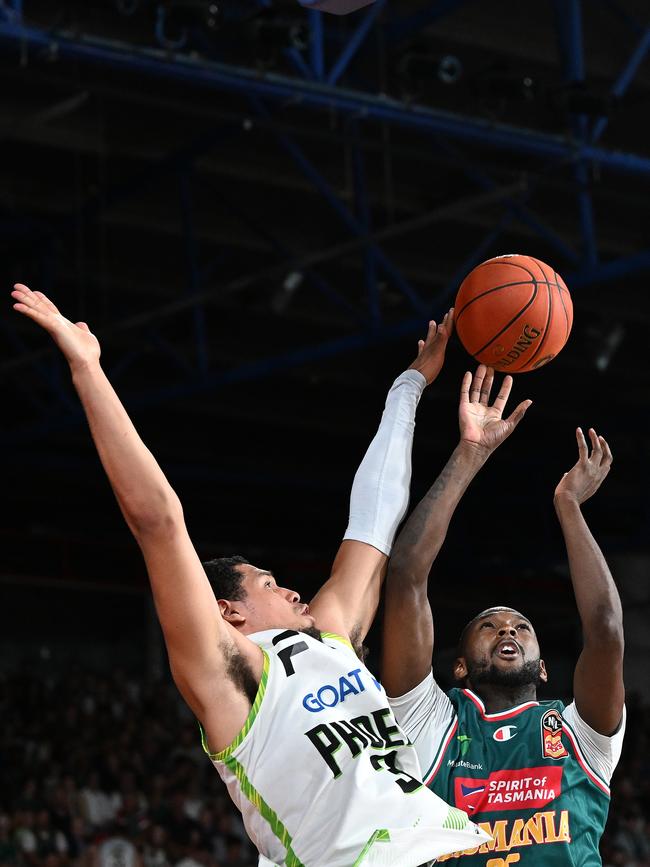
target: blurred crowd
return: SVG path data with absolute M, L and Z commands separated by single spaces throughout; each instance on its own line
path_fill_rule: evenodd
M 15 674 L 0 677 L 0 867 L 255 867 L 258 858 L 216 772 L 202 751 L 197 724 L 178 697 L 173 685 L 166 682 L 148 688 L 120 672 L 105 676 L 79 671 L 61 677 Z M 628 704 L 628 728 L 622 759 L 613 781 L 612 810 L 602 846 L 604 867 L 650 867 L 650 712 L 633 699 Z
M 608 823 L 601 845 L 604 867 L 650 867 L 650 707 L 644 707 L 636 695 L 627 695 L 627 726 L 622 756 L 612 781 L 612 798 Z
M 119 671 L 108 678 L 80 671 L 63 677 L 41 678 L 27 674 L 0 677 L 0 867 L 254 867 L 258 857 L 215 769 L 202 750 L 198 726 L 179 698 L 173 684 L 161 683 L 148 689 Z

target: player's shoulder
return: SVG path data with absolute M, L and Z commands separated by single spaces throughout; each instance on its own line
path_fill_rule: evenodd
M 560 699 L 546 699 L 544 700 L 539 700 L 538 703 L 540 707 L 545 709 L 552 708 L 559 710 L 564 711 L 566 705 L 564 701 Z
M 564 718 L 567 706 L 564 701 L 557 699 L 546 699 L 538 702 L 539 712 L 543 715 L 548 712 L 555 712 Z
M 327 646 L 336 649 L 340 649 L 342 648 L 351 653 L 356 657 L 357 654 L 352 643 L 349 638 L 333 632 L 320 632 L 320 638 L 322 643 Z

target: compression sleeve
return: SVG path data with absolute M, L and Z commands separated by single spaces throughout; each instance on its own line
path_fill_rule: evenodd
M 389 392 L 379 428 L 366 453 L 356 473 L 351 492 L 349 524 L 343 539 L 362 541 L 371 545 L 386 555 L 390 554 L 396 531 L 407 510 L 411 476 L 411 455 L 415 421 L 415 412 L 426 383 L 424 376 L 416 370 L 407 370 L 396 379 Z

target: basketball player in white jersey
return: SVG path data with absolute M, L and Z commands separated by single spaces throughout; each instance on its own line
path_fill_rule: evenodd
M 13 293 L 15 308 L 48 331 L 66 358 L 96 446 L 122 512 L 143 553 L 176 684 L 202 725 L 205 747 L 242 813 L 248 832 L 266 863 L 296 867 L 350 867 L 361 864 L 412 867 L 490 838 L 457 809 L 451 808 L 422 785 L 415 750 L 397 726 L 382 689 L 351 648 L 365 636 L 376 610 L 382 579 L 395 530 L 407 506 L 415 409 L 424 386 L 436 377 L 442 365 L 453 313 L 438 330 L 433 322 L 414 364 L 392 386 L 379 429 L 359 469 L 353 487 L 350 524 L 328 580 L 308 607 L 294 591 L 279 587 L 271 573 L 241 561 L 232 563 L 234 575 L 229 594 L 217 599 L 190 540 L 180 502 L 150 452 L 145 447 L 99 365 L 100 345 L 85 323 L 68 322 L 45 296 L 17 283 Z

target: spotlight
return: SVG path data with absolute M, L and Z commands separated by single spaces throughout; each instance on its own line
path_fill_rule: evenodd
M 290 271 L 287 275 L 280 289 L 274 295 L 271 301 L 271 308 L 276 315 L 282 314 L 287 308 L 291 302 L 295 294 L 303 282 L 304 278 L 303 272 L 299 271 Z
M 417 93 L 427 90 L 431 83 L 437 81 L 446 85 L 456 85 L 463 76 L 463 65 L 459 58 L 450 54 L 438 56 L 423 52 L 412 51 L 404 55 L 398 65 L 398 71 L 410 92 Z
M 603 336 L 600 349 L 594 360 L 595 366 L 600 372 L 604 372 L 609 366 L 614 355 L 620 346 L 625 335 L 625 328 L 621 323 L 617 323 L 613 328 L 609 328 Z

